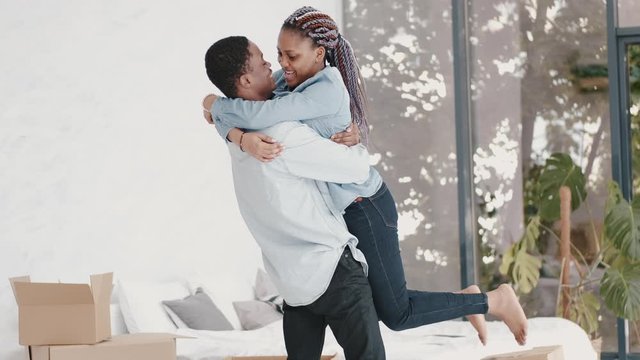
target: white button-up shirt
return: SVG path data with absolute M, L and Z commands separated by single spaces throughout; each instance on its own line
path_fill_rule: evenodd
M 249 229 L 262 250 L 265 267 L 285 301 L 293 307 L 312 303 L 326 291 L 345 246 L 349 246 L 355 258 L 363 264 L 363 271 L 367 272 L 366 262 L 362 253 L 356 248 L 357 239 L 349 233 L 340 211 L 333 204 L 327 183 L 364 183 L 369 177 L 368 153 L 363 145 L 349 147 L 337 144 L 320 136 L 308 126 L 296 121 L 277 124 L 261 131 L 282 143 L 286 147 L 282 154 L 270 163 L 262 163 L 243 152 L 234 144 L 228 145 L 231 156 L 236 195 L 241 213 Z

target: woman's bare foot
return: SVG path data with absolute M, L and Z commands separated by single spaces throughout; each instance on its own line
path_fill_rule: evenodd
M 487 336 L 487 329 L 484 314 L 475 314 L 465 316 L 476 330 L 479 338 L 482 344 L 486 346 Z M 472 294 L 478 294 L 482 292 L 479 287 L 475 285 L 472 285 L 455 293 Z
M 498 288 L 487 293 L 489 309 L 488 310 L 489 314 L 495 315 L 497 317 L 505 323 L 513 334 L 518 344 L 523 345 L 526 343 L 527 331 L 527 320 L 523 310 L 512 287 L 506 284 L 501 284 Z

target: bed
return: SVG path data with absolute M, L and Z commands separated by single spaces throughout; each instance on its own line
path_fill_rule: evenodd
M 565 360 L 596 360 L 596 355 L 585 332 L 574 323 L 560 318 L 535 318 L 529 320 L 529 333 L 527 346 L 522 347 L 518 346 L 503 322 L 488 322 L 489 338 L 487 346 L 482 346 L 477 339 L 476 333 L 469 323 L 461 321 L 449 321 L 400 332 L 394 332 L 381 325 L 381 329 L 386 348 L 387 358 L 391 360 L 416 360 L 421 359 L 438 360 L 481 359 L 485 356 L 549 345 L 563 345 Z M 282 323 L 279 321 L 257 330 L 245 331 L 208 331 L 184 329 L 177 329 L 180 335 L 190 336 L 194 339 L 182 339 L 178 341 L 177 351 L 179 360 L 220 360 L 229 355 L 286 355 L 282 333 Z M 338 354 L 337 359 L 344 359 L 341 350 L 329 330 L 326 336 L 323 354 Z
M 189 297 L 196 285 L 200 286 L 202 281 L 187 286 L 183 281 L 166 283 L 144 282 L 119 282 L 111 310 L 112 320 L 112 330 L 114 334 L 130 332 L 171 332 L 192 338 L 177 340 L 177 354 L 179 360 L 221 360 L 229 356 L 272 355 L 286 355 L 282 330 L 282 320 L 277 320 L 255 330 L 243 330 L 233 305 L 236 299 L 250 300 L 260 298 L 258 290 L 265 288 L 258 282 L 249 281 L 240 288 L 238 279 L 229 280 L 225 283 L 225 278 L 215 278 L 207 287 L 207 292 L 221 311 L 231 322 L 230 330 L 218 331 L 195 330 L 174 325 L 161 304 L 161 300 Z M 431 360 L 460 359 L 472 360 L 503 353 L 524 350 L 540 346 L 563 345 L 564 360 L 596 360 L 596 355 L 586 333 L 574 323 L 562 318 L 529 318 L 529 332 L 527 346 L 519 347 L 504 323 L 497 321 L 488 321 L 488 346 L 482 346 L 475 331 L 469 323 L 464 321 L 449 321 L 395 333 L 381 324 L 381 329 L 388 359 L 393 360 L 427 359 Z M 337 354 L 337 359 L 344 359 L 341 349 L 328 328 L 323 354 Z M 235 286 L 238 291 L 231 291 Z

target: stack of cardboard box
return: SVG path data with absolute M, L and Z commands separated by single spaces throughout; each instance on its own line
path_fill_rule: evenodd
M 27 347 L 28 360 L 113 360 L 176 360 L 176 335 L 158 333 L 150 334 L 130 334 L 111 337 L 110 312 L 110 303 L 113 273 L 91 275 L 91 284 L 37 283 L 31 283 L 29 276 L 10 279 L 19 310 L 19 343 Z

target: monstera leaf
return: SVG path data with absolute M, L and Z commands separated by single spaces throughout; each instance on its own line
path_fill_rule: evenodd
M 515 259 L 512 273 L 514 281 L 517 285 L 518 291 L 525 294 L 531 292 L 538 282 L 540 277 L 540 269 L 542 264 L 539 258 L 528 253 L 523 248 L 515 254 Z
M 640 260 L 640 197 L 634 198 L 631 205 L 626 201 L 622 195 L 618 185 L 612 182 L 609 186 L 609 195 L 606 206 L 605 227 L 605 233 L 606 237 L 622 255 L 633 260 Z
M 534 251 L 536 242 L 539 236 L 540 217 L 534 215 L 528 223 L 524 234 L 521 240 L 513 244 L 503 255 L 502 262 L 499 271 L 504 275 L 508 275 L 513 281 L 518 292 L 525 294 L 530 292 L 537 284 L 539 280 L 541 263 L 540 259 L 530 254 L 529 251 Z
M 599 324 L 598 319 L 598 313 L 601 306 L 599 300 L 593 293 L 584 291 L 583 287 L 578 289 L 572 289 L 578 293 L 571 296 L 571 302 L 569 306 L 569 320 L 570 320 L 576 323 L 581 327 L 589 334 L 595 333 L 598 329 Z M 556 316 L 562 316 L 562 310 L 559 305 Z
M 553 153 L 547 160 L 540 176 L 538 183 L 538 203 L 539 215 L 543 220 L 552 221 L 559 219 L 560 215 L 560 208 L 559 189 L 563 186 L 567 186 L 571 191 L 571 204 L 572 210 L 576 210 L 587 195 L 585 187 L 585 178 L 580 167 L 574 164 L 569 155 L 561 153 Z
M 634 321 L 640 319 L 640 263 L 626 265 L 620 269 L 612 267 L 607 270 L 601 280 L 601 293 L 606 305 L 616 316 L 628 319 Z

